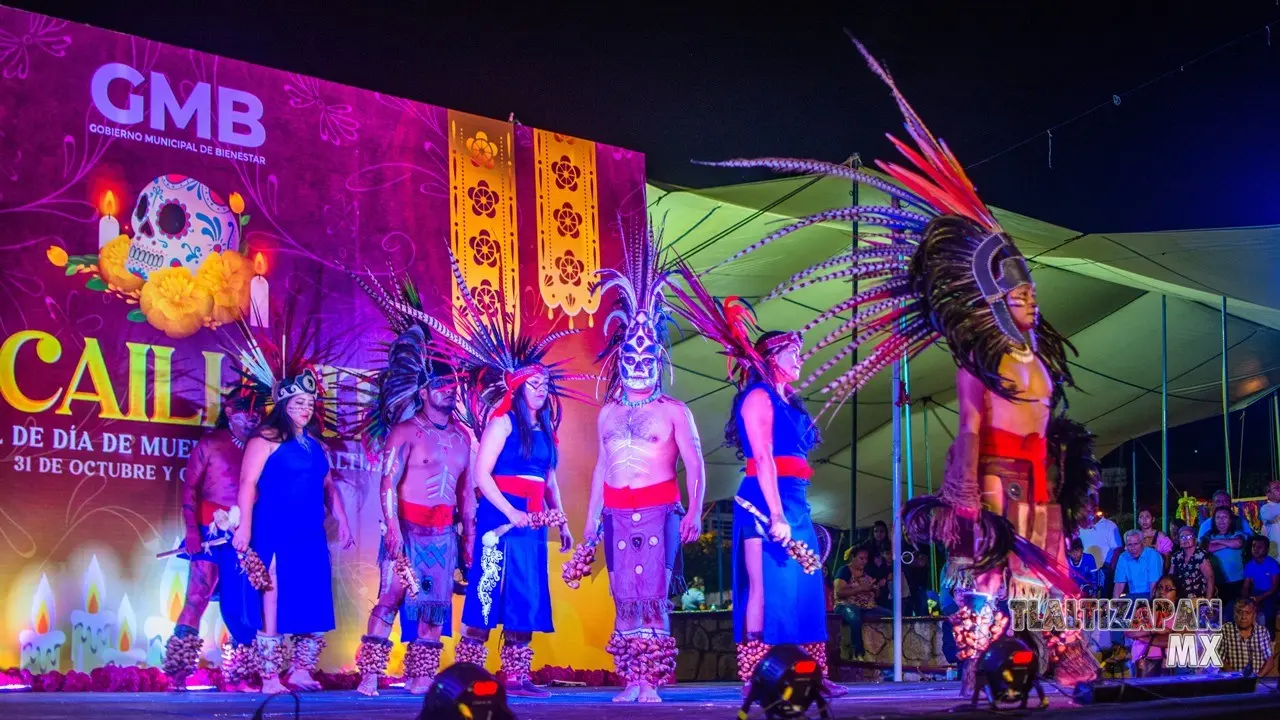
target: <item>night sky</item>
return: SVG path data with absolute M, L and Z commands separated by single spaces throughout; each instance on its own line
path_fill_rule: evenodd
M 1280 224 L 1280 1 L 1236 0 L 1229 2 L 849 2 L 809 5 L 737 2 L 732 13 L 696 9 L 693 4 L 636 3 L 582 11 L 585 3 L 531 11 L 540 2 L 517 5 L 423 2 L 246 3 L 130 0 L 122 3 L 6 2 L 15 6 L 199 50 L 487 116 L 507 118 L 645 152 L 652 180 L 694 187 L 730 184 L 766 175 L 694 166 L 688 160 L 761 155 L 806 156 L 838 161 L 857 151 L 866 159 L 891 155 L 883 133 L 900 128 L 897 109 L 843 34 L 847 26 L 887 65 L 912 103 L 966 164 L 986 202 L 1087 233 Z M 1187 472 L 1222 473 L 1221 418 L 1178 430 L 1170 468 Z M 1245 421 L 1245 468 L 1270 469 L 1269 411 L 1259 406 Z M 1191 61 L 1273 22 L 1275 38 L 1261 31 L 1196 63 Z M 1139 477 L 1158 477 L 1158 470 L 1140 449 Z M 1101 108 L 1052 131 L 1052 169 L 1046 130 L 1103 103 Z M 1144 442 L 1158 459 L 1159 435 Z

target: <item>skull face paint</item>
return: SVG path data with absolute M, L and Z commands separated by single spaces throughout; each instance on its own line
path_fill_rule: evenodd
M 198 180 L 180 175 L 165 175 L 155 179 L 140 192 L 131 215 L 134 234 L 126 261 L 126 270 L 144 279 L 157 270 L 170 267 L 186 267 L 193 275 L 209 254 L 240 250 L 239 224 L 235 215 L 220 197 Z
M 659 383 L 662 367 L 661 350 L 651 316 L 646 311 L 640 311 L 627 327 L 623 342 L 619 350 L 619 373 L 623 386 L 628 390 L 642 391 L 654 388 Z

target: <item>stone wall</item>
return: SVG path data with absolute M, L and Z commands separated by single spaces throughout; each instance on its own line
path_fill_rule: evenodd
M 737 681 L 736 643 L 734 637 L 732 611 L 704 611 L 700 612 L 675 612 L 671 614 L 671 630 L 679 649 L 675 676 L 678 682 Z M 833 664 L 839 656 L 840 621 L 837 615 L 829 613 L 827 617 L 828 642 L 827 651 L 829 662 Z
M 942 647 L 944 619 L 903 619 L 903 665 L 910 667 L 928 666 L 939 667 L 948 666 Z M 893 665 L 893 617 L 866 619 L 863 624 L 863 641 L 867 652 L 866 661 Z

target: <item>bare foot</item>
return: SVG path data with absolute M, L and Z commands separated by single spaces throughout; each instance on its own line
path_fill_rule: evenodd
M 637 685 L 630 684 L 625 687 L 623 691 L 615 696 L 612 701 L 616 703 L 625 703 L 636 702 L 640 692 L 640 687 Z
M 405 687 L 410 694 L 417 695 L 425 694 L 429 690 L 434 678 L 422 676 L 413 678 L 407 681 Z
M 261 692 L 269 695 L 289 693 L 289 690 L 281 682 L 277 676 L 273 676 L 264 677 Z
M 363 695 L 370 697 L 378 696 L 378 688 L 379 676 L 376 674 L 364 674 L 357 688 L 357 692 Z
M 657 688 L 646 683 L 642 685 L 636 702 L 645 703 L 660 703 L 662 700 L 658 693 Z
M 822 682 L 823 688 L 822 693 L 829 698 L 834 698 L 844 696 L 848 691 L 847 687 L 834 683 L 828 679 L 824 678 Z
M 298 669 L 292 672 L 288 679 L 288 684 L 301 691 L 313 691 L 321 689 L 321 685 L 313 676 L 309 671 Z

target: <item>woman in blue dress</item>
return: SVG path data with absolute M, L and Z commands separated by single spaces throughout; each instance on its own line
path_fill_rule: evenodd
M 504 643 L 500 654 L 507 694 L 525 697 L 545 697 L 550 694 L 533 684 L 530 675 L 533 653 L 529 646 L 533 632 L 554 633 L 548 579 L 548 528 L 531 529 L 529 514 L 562 507 L 556 475 L 557 453 L 552 403 L 548 402 L 552 380 L 544 367 L 534 364 L 505 375 L 506 394 L 481 434 L 473 472 L 482 496 L 477 507 L 475 544 L 462 617 L 462 637 L 456 649 L 456 660 L 484 666 L 487 655 L 486 643 L 492 628 L 502 626 Z M 502 555 L 496 575 L 485 581 L 484 543 L 486 534 L 507 525 L 514 526 L 499 537 L 496 546 Z M 560 550 L 567 553 L 574 545 L 567 526 L 560 527 Z
M 820 573 L 808 574 L 787 552 L 783 543 L 795 539 L 815 549 L 819 546 L 806 495 L 812 473 L 806 455 L 820 442 L 819 432 L 800 398 L 789 385 L 801 375 L 801 336 L 796 332 L 768 331 L 753 344 L 764 371 L 753 370 L 734 401 L 731 418 L 726 427 L 726 444 L 737 449 L 747 465 L 735 499 L 745 501 L 770 518 L 767 527 L 745 508 L 736 503 L 733 525 L 733 580 L 734 618 L 740 680 L 749 684 L 757 663 L 772 645 L 789 644 L 800 645 L 823 669 L 825 691 L 832 695 L 844 694 L 844 689 L 827 680 L 826 613 L 825 587 Z
M 324 646 L 323 634 L 335 628 L 330 555 L 325 529 L 326 497 L 338 526 L 339 543 L 344 549 L 354 546 L 340 494 L 331 479 L 329 461 L 321 441 L 316 409 L 318 381 L 310 369 L 278 383 L 272 392 L 274 407 L 246 445 L 242 467 L 238 506 L 245 510 L 232 540 L 236 550 L 242 553 L 252 548 L 268 569 L 271 582 L 251 620 L 256 630 L 264 694 L 287 692 L 279 677 L 284 665 L 283 635 L 293 636 L 292 670 L 287 683 L 297 689 L 314 690 L 320 687 L 313 674 Z

